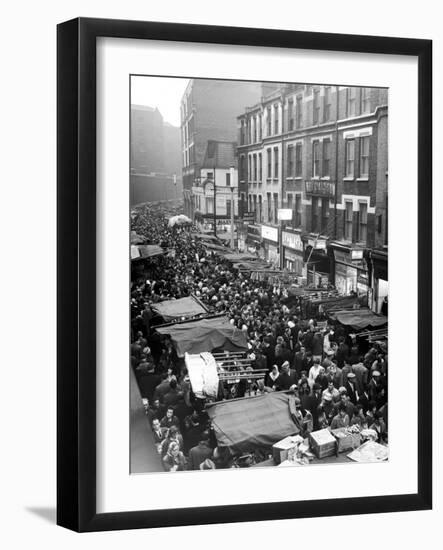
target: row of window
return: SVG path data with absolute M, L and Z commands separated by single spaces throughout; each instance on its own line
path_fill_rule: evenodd
M 343 222 L 343 237 L 345 241 L 366 243 L 367 239 L 368 206 L 366 202 L 359 202 L 359 211 L 354 214 L 352 201 L 345 201 L 345 206 Z M 312 197 L 311 220 L 310 232 L 330 236 L 334 233 L 335 219 L 330 213 L 330 206 L 329 199 L 315 196 Z M 255 221 L 259 223 L 266 221 L 276 224 L 278 220 L 277 215 L 279 198 L 278 193 L 267 193 L 267 198 L 264 202 L 261 195 L 249 195 L 248 200 L 249 211 L 255 213 Z M 294 227 L 301 227 L 302 221 L 302 198 L 301 194 L 288 194 L 287 201 L 287 208 L 292 210 L 293 214 L 291 225 Z
M 345 139 L 345 177 L 350 178 L 357 177 L 364 178 L 369 176 L 369 156 L 370 136 L 365 136 L 355 139 Z M 331 177 L 331 139 L 325 139 L 322 141 L 316 140 L 312 142 L 312 154 L 311 177 Z M 287 177 L 302 177 L 303 171 L 303 143 L 287 146 Z M 248 181 L 257 182 L 263 180 L 262 165 L 262 153 L 248 155 Z M 279 178 L 279 151 L 278 147 L 266 149 L 267 167 L 266 178 Z M 244 157 L 240 159 L 240 179 L 245 182 L 247 174 L 245 174 Z
M 280 128 L 280 110 L 281 104 L 277 103 L 266 107 L 264 114 L 258 114 L 241 120 L 240 135 L 240 146 L 249 143 L 257 143 L 263 139 L 263 118 L 265 121 L 266 137 L 280 134 L 280 132 L 289 131 L 302 128 L 303 126 L 316 125 L 331 121 L 333 116 L 331 87 L 324 87 L 322 98 L 320 88 L 314 88 L 312 94 L 312 120 L 303 120 L 308 116 L 303 111 L 303 94 L 288 98 L 286 112 L 286 117 L 282 117 L 282 128 Z M 369 113 L 371 108 L 371 88 L 346 88 L 345 112 L 343 114 L 346 118 Z M 357 111 L 358 97 L 360 107 Z

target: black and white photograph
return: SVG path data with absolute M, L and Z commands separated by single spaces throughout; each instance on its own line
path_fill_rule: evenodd
M 128 216 L 130 227 L 130 474 L 196 471 L 236 468 L 294 467 L 324 464 L 352 464 L 389 461 L 388 368 L 388 89 L 332 83 L 266 82 L 130 75 L 130 202 Z

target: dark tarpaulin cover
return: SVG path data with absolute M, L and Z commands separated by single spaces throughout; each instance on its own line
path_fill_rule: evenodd
M 220 348 L 232 351 L 247 349 L 247 341 L 242 331 L 230 324 L 229 320 L 225 317 L 218 317 L 214 318 L 208 318 L 162 327 L 156 329 L 160 334 L 169 335 L 171 339 L 179 357 L 183 357 L 185 353 L 196 354 L 204 352 L 209 352 L 216 348 Z
M 264 261 L 256 260 L 258 261 L 249 261 L 245 260 L 247 261 L 242 261 L 238 263 L 233 263 L 233 267 L 240 270 L 253 271 L 265 270 L 270 267 L 270 264 Z
M 156 245 L 141 245 L 139 246 L 138 246 L 140 254 L 142 258 L 147 258 L 156 256 L 161 255 L 165 253 L 163 249 L 160 246 Z
M 353 310 L 331 312 L 330 317 L 344 325 L 353 327 L 355 329 L 362 329 L 368 327 L 377 327 L 385 325 L 388 321 L 386 316 L 378 315 L 367 309 L 357 309 Z
M 228 447 L 237 452 L 246 452 L 262 447 L 269 447 L 284 438 L 291 435 L 297 435 L 300 431 L 291 414 L 290 400 L 294 400 L 294 396 L 285 392 L 270 392 L 257 397 L 244 398 L 217 402 L 206 407 L 213 426 L 219 447 Z
M 169 300 L 152 304 L 151 309 L 163 317 L 165 321 L 182 317 L 191 317 L 207 313 L 207 311 L 194 297 L 190 296 L 174 300 Z

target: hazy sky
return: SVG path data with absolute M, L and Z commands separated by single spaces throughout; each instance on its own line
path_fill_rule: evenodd
M 153 107 L 157 107 L 162 115 L 164 120 L 175 126 L 180 126 L 180 103 L 182 96 L 190 79 L 182 78 L 156 77 L 140 76 L 135 76 L 131 78 L 131 103 Z

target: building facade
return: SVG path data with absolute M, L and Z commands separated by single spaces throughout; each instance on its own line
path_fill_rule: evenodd
M 343 295 L 352 292 L 366 294 L 374 310 L 379 311 L 387 291 L 388 90 L 379 88 L 368 88 L 291 84 L 279 86 L 238 117 L 238 137 L 239 187 L 247 186 L 241 197 L 246 203 L 248 212 L 254 215 L 255 221 L 247 241 L 269 260 L 277 259 L 280 265 L 316 285 L 333 284 Z M 290 211 L 290 221 L 279 220 L 279 210 Z
M 131 109 L 131 139 L 130 196 L 131 206 L 149 201 L 180 199 L 182 195 L 181 170 L 181 156 L 180 129 L 164 121 L 162 116 L 158 109 L 149 106 L 132 104 Z
M 232 217 L 237 221 L 239 212 L 238 178 L 237 163 L 237 142 L 232 142 L 210 140 L 207 144 L 205 155 L 200 170 L 200 177 L 194 179 L 191 196 L 194 207 L 194 217 L 202 220 L 208 228 L 213 227 L 214 221 L 219 226 L 225 226 L 230 224 Z M 214 208 L 214 197 L 215 199 L 215 211 Z
M 246 107 L 259 101 L 262 94 L 262 84 L 258 82 L 247 82 L 220 80 L 191 79 L 182 98 L 181 105 L 181 126 L 183 193 L 185 214 L 192 217 L 197 209 L 192 191 L 196 180 L 200 180 L 200 174 L 209 140 L 235 142 L 237 138 L 236 118 Z

